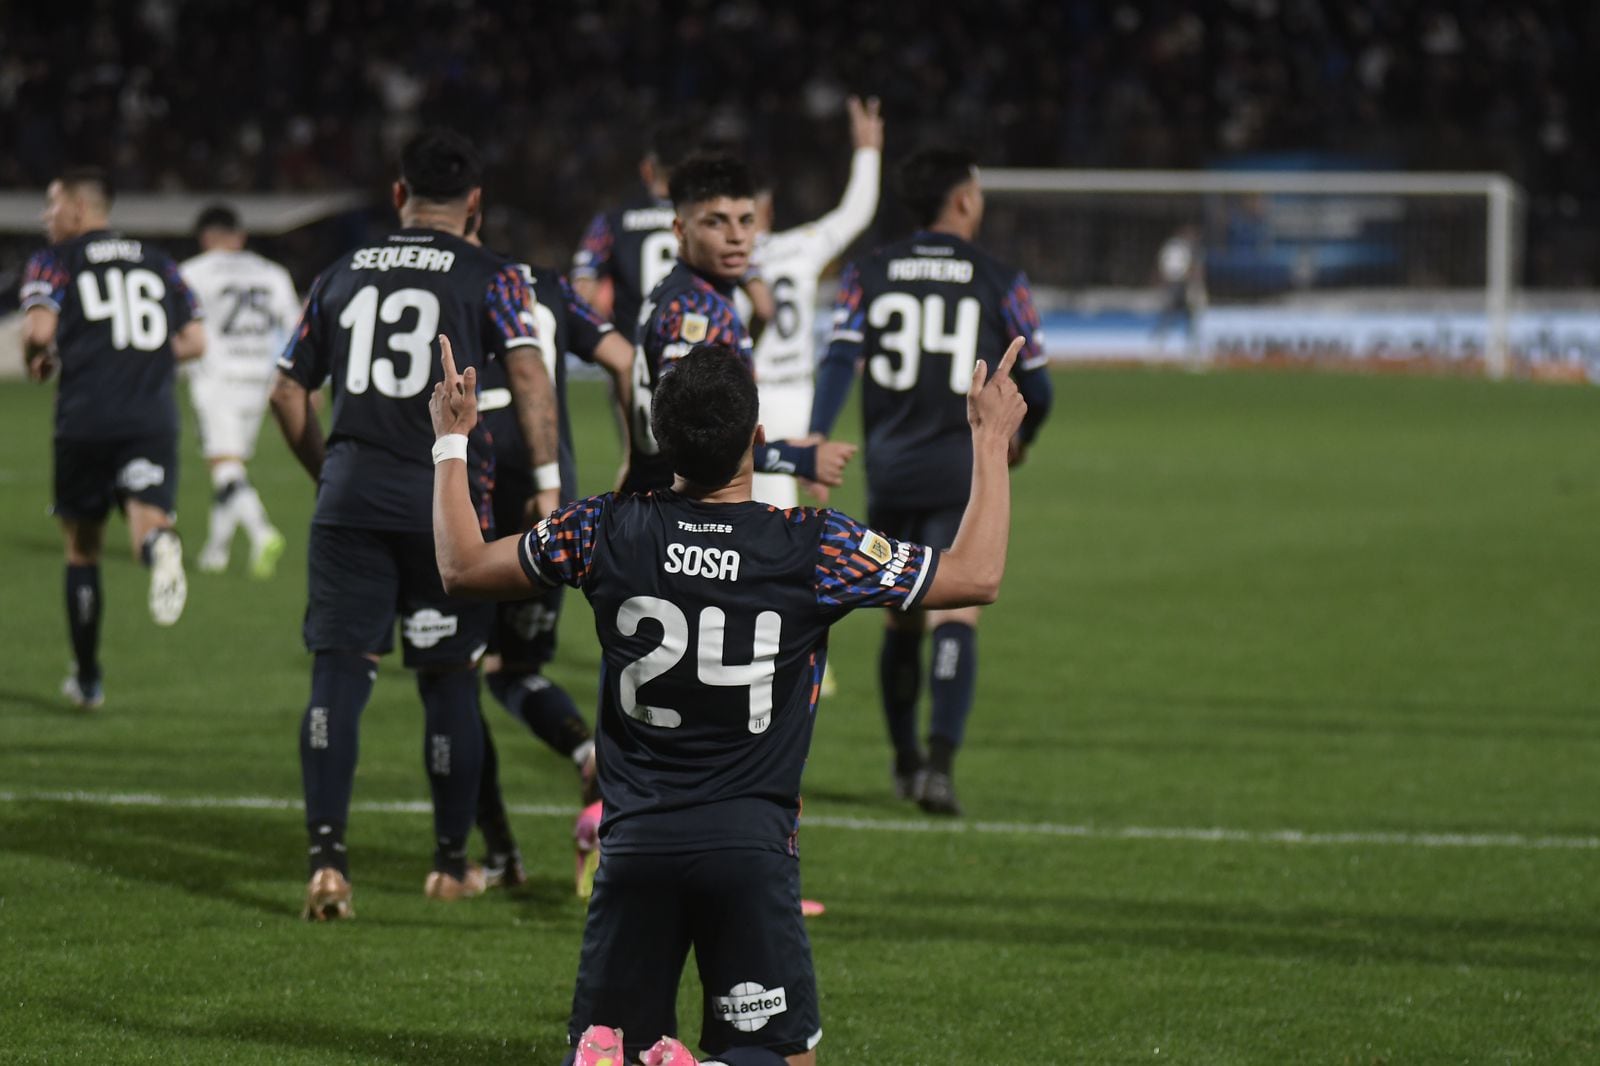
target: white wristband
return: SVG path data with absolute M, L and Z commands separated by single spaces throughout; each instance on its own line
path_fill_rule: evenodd
M 432 448 L 432 454 L 434 465 L 452 459 L 466 460 L 468 448 L 468 437 L 464 434 L 454 433 L 445 435 L 437 439 Z
M 533 474 L 536 487 L 539 490 L 559 489 L 561 485 L 561 478 L 559 462 L 551 462 L 535 467 Z

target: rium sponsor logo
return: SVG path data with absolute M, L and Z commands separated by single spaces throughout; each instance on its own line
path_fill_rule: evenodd
M 455 257 L 455 252 L 440 249 L 416 246 L 397 247 L 391 246 L 381 246 L 359 249 L 353 254 L 350 264 L 351 270 L 371 270 L 386 272 L 392 269 L 411 269 L 444 272 L 452 269 Z
M 911 544 L 907 542 L 901 542 L 893 558 L 884 569 L 879 579 L 881 586 L 891 586 L 899 580 L 909 562 L 911 549 Z

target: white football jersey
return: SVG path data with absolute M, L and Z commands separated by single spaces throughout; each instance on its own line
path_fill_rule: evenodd
M 803 384 L 809 387 L 814 375 L 814 335 L 818 276 L 871 222 L 878 204 L 882 152 L 874 148 L 861 148 L 854 152 L 849 181 L 838 207 L 816 221 L 758 239 L 753 260 L 776 302 L 775 318 L 764 330 L 754 352 L 755 377 L 759 385 Z
M 300 304 L 291 276 L 282 266 L 251 251 L 210 250 L 183 262 L 179 271 L 204 308 L 207 345 L 204 358 L 194 365 L 193 375 L 244 384 L 271 382 L 275 374 L 277 360 L 300 316 Z

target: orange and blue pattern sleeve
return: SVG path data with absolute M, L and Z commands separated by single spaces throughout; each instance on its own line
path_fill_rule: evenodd
M 586 362 L 593 363 L 595 350 L 607 334 L 614 331 L 612 326 L 599 316 L 597 312 L 577 294 L 567 277 L 562 275 L 559 279 L 559 291 L 565 309 L 567 329 L 567 347 L 571 354 Z
M 824 523 L 815 570 L 815 591 L 817 603 L 825 612 L 841 614 L 856 607 L 894 607 L 904 611 L 917 607 L 931 585 L 938 563 L 938 552 L 930 547 L 892 539 L 839 512 L 826 510 L 818 512 Z
M 612 495 L 607 494 L 566 504 L 542 520 L 530 531 L 522 536 L 518 559 L 531 582 L 546 587 L 563 585 L 580 588 L 588 579 L 594 554 L 599 522 Z
M 175 333 L 191 321 L 202 317 L 202 311 L 197 298 L 183 278 L 177 263 L 167 258 L 161 268 L 166 287 L 166 307 L 170 332 Z
M 329 377 L 328 355 L 321 341 L 321 309 L 328 274 L 324 274 L 315 279 L 308 294 L 299 322 L 278 361 L 280 371 L 309 390 L 319 389 Z
M 59 313 L 67 296 L 70 276 L 53 249 L 43 249 L 28 259 L 19 293 L 21 310 L 26 310 L 37 307 Z
M 488 344 L 489 349 L 503 354 L 519 347 L 537 345 L 539 341 L 532 292 L 525 271 L 516 263 L 506 263 L 491 277 L 484 299 Z
M 860 270 L 854 262 L 844 268 L 833 312 L 832 327 L 827 348 L 817 368 L 812 411 L 809 427 L 811 432 L 829 435 L 848 398 L 864 343 L 865 313 Z
M 699 344 L 709 344 L 725 347 L 737 353 L 749 363 L 753 356 L 753 343 L 732 302 L 714 292 L 697 288 L 684 290 L 671 297 L 652 317 L 650 328 L 662 371 Z
M 614 246 L 614 234 L 608 216 L 604 213 L 596 215 L 591 222 L 574 257 L 571 275 L 582 280 L 589 280 L 608 274 Z
M 1002 303 L 1002 314 L 1008 341 L 1020 337 L 1025 341 L 1018 357 L 1017 365 L 1021 370 L 1033 370 L 1045 366 L 1048 361 L 1040 336 L 1040 318 L 1033 300 L 1029 283 L 1025 273 L 1019 272 Z

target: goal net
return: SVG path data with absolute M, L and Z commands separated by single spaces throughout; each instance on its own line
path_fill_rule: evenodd
M 1303 364 L 1426 372 L 1600 379 L 1600 318 L 1590 301 L 1530 298 L 1516 289 L 1522 250 L 1519 189 L 1503 175 L 1372 172 L 1045 170 L 990 169 L 981 176 L 988 201 L 982 238 L 986 247 L 1029 272 L 1044 320 L 1047 346 L 1056 359 L 1086 362 L 1186 362 L 1211 365 Z

